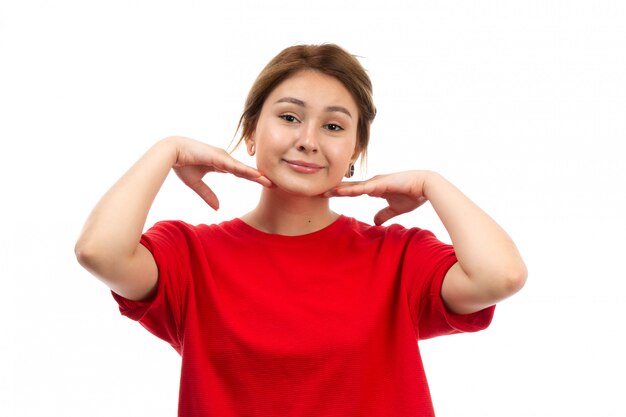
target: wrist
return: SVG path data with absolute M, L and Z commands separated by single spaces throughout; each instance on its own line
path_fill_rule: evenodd
M 181 147 L 181 143 L 183 138 L 179 136 L 169 136 L 158 141 L 154 146 L 155 150 L 163 155 L 167 155 L 168 160 L 169 160 L 172 167 L 176 165 L 178 161 Z
M 423 171 L 422 180 L 422 192 L 424 196 L 427 200 L 430 200 L 433 193 L 437 186 L 437 183 L 443 180 L 443 177 L 438 173 L 434 171 Z

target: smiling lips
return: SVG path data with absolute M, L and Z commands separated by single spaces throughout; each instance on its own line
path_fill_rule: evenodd
M 301 173 L 310 174 L 320 171 L 323 167 L 317 164 L 298 160 L 284 160 L 290 168 L 297 172 Z

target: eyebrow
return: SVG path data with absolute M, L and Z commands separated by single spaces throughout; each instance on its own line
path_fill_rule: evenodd
M 291 97 L 284 97 L 276 101 L 276 103 L 291 103 L 306 108 L 307 104 L 303 101 L 299 99 Z M 329 106 L 325 108 L 325 112 L 339 112 L 343 113 L 352 118 L 352 116 L 348 109 L 342 106 Z

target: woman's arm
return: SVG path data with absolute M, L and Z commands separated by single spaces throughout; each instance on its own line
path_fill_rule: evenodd
M 455 187 L 440 175 L 430 171 L 409 171 L 394 174 L 378 176 L 363 182 L 349 182 L 328 193 L 327 196 L 353 196 L 365 194 L 387 199 L 389 205 L 378 213 L 375 218 L 375 224 L 381 224 L 395 216 L 415 209 L 426 201 L 430 202 L 450 236 L 458 261 L 447 273 L 442 288 L 442 297 L 448 309 L 459 314 L 467 314 L 478 311 L 512 295 L 523 287 L 527 276 L 526 267 L 513 241 L 499 225 Z
M 97 204 L 89 216 L 75 246 L 75 252 L 79 263 L 94 275 L 103 281 L 115 292 L 129 299 L 139 300 L 149 297 L 156 288 L 158 273 L 156 264 L 150 252 L 139 243 L 149 210 L 170 169 L 174 168 L 181 180 L 200 195 L 212 207 L 217 210 L 219 203 L 216 196 L 201 179 L 209 171 L 227 172 L 271 187 L 271 182 L 256 170 L 237 161 L 223 150 L 188 138 L 170 137 L 160 141 L 148 150 L 108 191 Z
M 448 232 L 452 241 L 458 261 L 448 272 L 443 282 L 442 297 L 448 308 L 456 313 L 465 314 L 481 310 L 519 291 L 525 283 L 527 275 L 526 267 L 513 241 L 503 229 L 481 209 L 455 187 L 441 176 L 430 171 L 425 176 L 423 188 L 425 197 L 429 200 Z

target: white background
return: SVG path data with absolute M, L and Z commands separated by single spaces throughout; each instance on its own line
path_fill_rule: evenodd
M 120 314 L 106 287 L 78 266 L 72 250 L 85 218 L 98 199 L 151 144 L 167 135 L 185 135 L 227 148 L 248 90 L 263 65 L 283 48 L 298 43 L 336 42 L 359 57 L 373 79 L 378 115 L 373 125 L 368 171 L 363 176 L 421 167 L 439 171 L 494 217 L 516 240 L 531 273 L 523 291 L 498 306 L 492 326 L 485 332 L 440 338 L 421 343 L 437 416 L 623 416 L 626 367 L 623 319 L 626 189 L 623 145 L 626 135 L 626 3 L 619 1 L 408 1 L 224 2 L 131 0 L 34 2 L 0 0 L 0 354 L 0 416 L 176 416 L 180 359 L 172 348 Z M 240 215 L 255 206 L 259 186 L 216 173 L 206 178 L 221 199 L 222 207 L 216 214 L 173 176 L 167 179 L 147 222 L 178 218 L 192 223 L 215 222 Z M 383 201 L 363 197 L 333 201 L 333 209 L 369 222 Z M 399 223 L 433 230 L 443 241 L 449 240 L 429 205 L 396 219 Z M 249 163 L 242 151 L 236 152 L 237 157 Z

